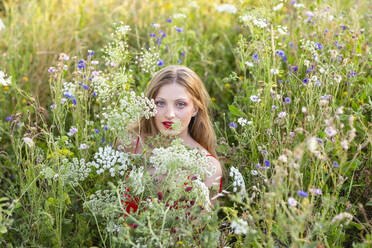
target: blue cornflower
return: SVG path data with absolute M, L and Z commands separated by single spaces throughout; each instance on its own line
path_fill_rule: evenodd
M 78 63 L 77 67 L 80 69 L 84 69 L 85 67 L 85 63 L 84 65 L 85 61 L 83 60 L 79 60 Z
M 296 72 L 298 71 L 298 66 L 293 66 L 292 69 L 295 73 Z
M 104 143 L 106 141 L 105 138 L 102 138 L 101 141 L 101 143 Z
M 84 84 L 80 82 L 78 83 L 83 89 L 88 90 L 89 88 L 89 86 Z
M 171 17 L 170 19 L 169 17 L 166 21 L 167 23 L 171 23 L 172 21 Z
M 252 57 L 256 62 L 258 59 L 259 58 L 257 54 L 253 54 Z
M 74 98 L 73 97 L 72 102 L 75 106 L 77 103 L 77 102 L 76 98 Z
M 291 103 L 291 99 L 289 97 L 285 97 L 284 102 L 287 103 Z
M 270 167 L 271 165 L 269 160 L 265 160 L 264 163 L 266 167 Z
M 92 50 L 88 50 L 88 56 L 90 57 L 94 55 L 96 53 Z
M 237 124 L 233 122 L 230 122 L 229 125 L 229 127 L 233 128 L 237 128 Z
M 95 133 L 99 134 L 97 133 L 99 133 L 99 129 L 95 128 L 94 129 Z
M 106 132 L 108 129 L 108 128 L 105 124 L 104 129 Z
M 156 43 L 159 47 L 162 43 L 162 39 L 161 38 L 157 38 L 156 41 Z
M 339 167 L 339 164 L 335 161 L 334 160 L 333 165 L 336 169 L 337 168 Z
M 317 142 L 320 144 L 324 143 L 322 142 L 324 141 L 320 138 L 316 138 Z
M 308 77 L 307 79 L 306 77 L 303 81 L 303 83 L 307 84 L 309 81 Z
M 92 92 L 92 96 L 95 97 L 97 96 L 97 93 L 96 92 Z
M 177 27 L 175 28 L 177 32 L 183 32 L 183 28 Z
M 324 33 L 328 33 L 330 31 L 326 28 L 324 32 Z
M 156 34 L 154 33 L 150 33 L 150 37 L 156 37 Z
M 285 55 L 284 51 L 280 50 L 278 50 L 276 51 L 276 55 L 277 55 L 281 57 L 285 56 Z
M 180 57 L 177 61 L 177 63 L 180 63 L 178 64 L 182 63 L 182 59 Z
M 74 97 L 69 93 L 67 91 L 65 94 L 64 92 L 64 97 L 71 99 Z
M 14 119 L 10 116 L 7 116 L 6 119 L 6 121 L 12 121 Z
M 294 43 L 292 42 L 287 43 L 289 44 L 289 47 L 293 47 Z
M 323 47 L 324 46 L 320 43 L 317 42 L 315 43 L 316 49 L 321 50 Z
M 348 74 L 348 78 L 357 76 L 357 72 L 352 71 Z
M 278 108 L 277 107 L 276 105 L 272 105 L 272 108 L 273 110 Z
M 308 193 L 304 191 L 298 190 L 297 193 L 299 196 L 306 198 L 308 195 Z
M 185 51 L 182 51 L 181 54 L 182 57 L 186 56 L 185 55 Z
M 162 38 L 166 37 L 166 33 L 164 31 L 160 30 L 159 33 L 160 34 Z
M 342 30 L 346 30 L 346 26 L 345 25 L 341 25 Z
M 158 60 L 158 64 L 156 65 L 161 66 L 165 65 L 164 64 L 164 61 L 162 60 Z

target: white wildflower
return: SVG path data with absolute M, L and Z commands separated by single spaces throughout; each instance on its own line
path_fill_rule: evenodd
M 72 126 L 67 134 L 67 135 L 71 137 L 72 136 L 79 131 L 78 130 L 76 127 Z
M 344 139 L 346 140 L 343 140 L 340 142 L 341 146 L 344 150 L 348 150 L 349 148 L 349 144 L 348 140 Z
M 240 119 L 239 117 L 237 121 L 243 128 L 248 122 L 249 121 L 245 119 L 245 118 L 240 117 Z
M 5 26 L 1 18 L 0 19 L 0 31 L 6 28 L 5 27 Z
M 283 7 L 283 3 L 280 3 L 272 8 L 274 9 L 272 10 L 277 11 L 279 10 Z
M 143 72 L 153 74 L 158 68 L 158 63 L 160 59 L 160 53 L 153 47 L 151 47 L 147 49 L 146 48 L 142 48 L 141 51 L 137 57 L 135 63 L 138 64 L 139 64 L 139 66 Z
M 89 146 L 87 144 L 83 143 L 81 145 L 80 143 L 79 150 L 85 150 L 89 148 Z
M 279 156 L 278 159 L 280 161 L 284 163 L 287 163 L 288 159 L 286 155 L 283 154 Z
M 240 191 L 242 195 L 245 191 L 245 183 L 244 179 L 242 175 L 239 171 L 239 170 L 231 166 L 229 175 L 233 178 L 233 192 L 237 192 L 237 189 L 240 188 Z
M 70 57 L 66 54 L 64 53 L 60 53 L 59 56 L 59 60 L 65 61 L 69 61 Z
M 131 188 L 131 192 L 132 192 L 136 195 L 137 195 L 141 194 L 144 190 L 145 188 L 143 180 L 142 181 L 144 174 L 144 167 L 140 167 L 138 168 L 133 168 L 130 173 L 128 178 L 132 187 Z M 121 175 L 124 175 L 123 171 Z
M 339 214 L 335 216 L 334 216 L 331 222 L 331 224 L 335 223 L 336 222 L 340 222 L 344 220 L 345 218 L 346 220 L 345 224 L 348 225 L 353 218 L 353 215 L 349 214 L 351 213 L 344 212 Z
M 186 15 L 181 13 L 177 13 L 173 15 L 173 18 L 176 19 L 181 19 L 186 18 Z
M 237 8 L 233 5 L 229 4 L 223 4 L 221 5 L 215 5 L 215 7 L 216 11 L 220 12 L 224 12 L 234 14 L 237 12 Z
M 307 142 L 307 146 L 310 152 L 315 153 L 317 151 L 318 145 L 317 139 L 314 137 L 312 137 L 308 139 Z
M 277 28 L 277 32 L 281 35 L 287 35 L 288 33 L 288 28 L 285 26 L 278 25 Z
M 9 86 L 11 83 L 11 77 L 10 75 L 7 79 L 6 77 L 7 75 L 2 71 L 0 71 L 0 85 L 1 85 L 5 87 L 5 86 Z
M 31 149 L 34 145 L 34 143 L 32 139 L 28 137 L 24 137 L 23 140 L 27 146 L 29 146 Z
M 303 106 L 301 109 L 301 111 L 302 113 L 306 113 L 307 112 L 307 108 Z
M 300 3 L 297 3 L 293 4 L 294 8 L 304 8 L 304 4 Z
M 250 98 L 251 101 L 254 102 L 259 102 L 262 100 L 258 97 L 260 96 L 255 95 L 251 95 Z
M 73 186 L 77 186 L 79 182 L 83 181 L 88 177 L 90 172 L 91 172 L 91 168 L 86 164 L 85 159 L 82 159 L 78 160 L 77 158 L 73 158 L 71 162 L 70 163 L 67 159 L 62 162 L 64 162 L 62 168 L 62 170 L 64 173 L 63 177 L 67 183 L 72 185 Z
M 290 197 L 288 199 L 288 204 L 292 207 L 296 207 L 297 206 L 297 202 L 294 198 Z
M 270 73 L 274 75 L 275 75 L 279 74 L 279 70 L 277 69 L 270 69 Z
M 309 191 L 310 192 L 314 194 L 315 195 L 322 195 L 322 190 L 318 188 L 310 188 Z
M 332 137 L 336 135 L 337 133 L 337 131 L 334 127 L 330 126 L 326 128 L 325 131 L 325 132 L 328 137 Z
M 117 174 L 121 175 L 122 176 L 127 169 L 130 164 L 129 165 L 130 160 L 128 154 L 121 152 L 113 150 L 110 146 L 103 147 L 105 148 L 100 147 L 94 156 L 94 161 L 87 163 L 90 167 L 94 166 L 97 170 L 97 174 L 100 174 L 107 170 L 109 170 L 111 176 L 113 177 Z
M 234 231 L 234 233 L 238 235 L 241 234 L 247 234 L 248 232 L 248 223 L 242 219 L 238 219 L 233 221 L 232 222 L 230 226 Z
M 253 67 L 254 65 L 252 62 L 248 61 L 244 63 L 246 64 L 245 65 L 249 67 Z
M 286 117 L 287 113 L 285 112 L 281 112 L 277 115 L 279 116 L 277 117 L 281 119 Z

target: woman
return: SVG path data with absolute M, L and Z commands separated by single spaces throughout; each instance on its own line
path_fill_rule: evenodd
M 216 141 L 215 134 L 208 113 L 208 106 L 210 98 L 202 82 L 196 73 L 184 66 L 172 65 L 162 69 L 156 73 L 150 82 L 145 95 L 150 99 L 154 99 L 157 111 L 156 116 L 149 119 L 141 119 L 139 127 L 136 128 L 140 134 L 135 143 L 134 153 L 141 153 L 143 150 L 144 140 L 148 137 L 153 137 L 160 133 L 169 136 L 176 136 L 182 139 L 187 146 L 207 152 L 211 162 L 210 171 L 216 171 L 213 175 L 205 178 L 204 182 L 207 187 L 216 189 L 220 193 L 222 189 L 222 168 L 220 163 L 216 158 L 216 153 L 215 149 Z

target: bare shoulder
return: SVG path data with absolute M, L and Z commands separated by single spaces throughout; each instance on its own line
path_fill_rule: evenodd
M 211 163 L 208 169 L 208 170 L 214 174 L 211 175 L 206 177 L 205 179 L 205 183 L 207 187 L 219 186 L 222 175 L 222 167 L 218 159 L 214 158 L 216 157 L 209 156 Z

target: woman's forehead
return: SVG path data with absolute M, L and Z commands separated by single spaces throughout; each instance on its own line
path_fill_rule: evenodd
M 183 99 L 188 100 L 192 98 L 191 94 L 189 93 L 185 87 L 181 85 L 176 83 L 171 83 L 173 84 L 166 84 L 161 87 L 155 97 L 157 98 L 170 99 Z

